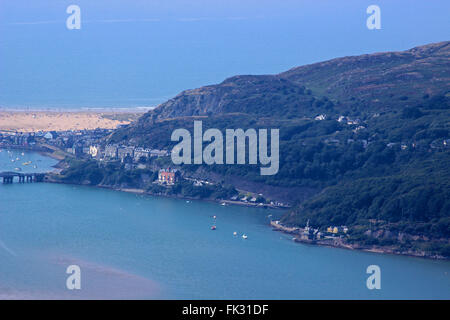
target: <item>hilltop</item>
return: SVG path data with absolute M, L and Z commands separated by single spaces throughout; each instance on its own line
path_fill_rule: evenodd
M 275 75 L 244 75 L 231 77 L 219 84 L 184 91 L 175 97 L 160 105 L 154 113 L 159 120 L 176 117 L 239 112 L 274 117 L 298 117 L 311 115 L 312 111 L 326 111 L 334 107 L 342 112 L 356 108 L 360 110 L 385 111 L 421 103 L 424 95 L 433 96 L 445 94 L 450 84 L 450 76 L 448 72 L 450 64 L 450 42 L 442 42 L 414 48 L 401 52 L 388 52 L 346 57 L 294 68 L 288 71 Z M 324 108 L 320 108 L 322 101 Z
M 276 176 L 261 176 L 255 165 L 219 165 L 203 166 L 185 165 L 180 167 L 185 175 L 233 185 L 238 188 L 261 194 L 267 199 L 288 201 L 294 208 L 281 219 L 283 224 L 296 227 L 305 225 L 308 219 L 314 227 L 324 231 L 330 225 L 349 226 L 348 241 L 377 246 L 395 246 L 399 252 L 419 252 L 425 255 L 450 255 L 450 147 L 450 41 L 413 48 L 402 52 L 388 52 L 341 58 L 296 68 L 276 75 L 245 75 L 232 77 L 218 84 L 185 91 L 142 116 L 139 120 L 127 127 L 116 130 L 104 143 L 117 143 L 142 147 L 170 149 L 175 144 L 169 141 L 173 129 L 182 128 L 192 130 L 194 119 L 202 119 L 204 129 L 211 128 L 280 128 L 280 170 Z

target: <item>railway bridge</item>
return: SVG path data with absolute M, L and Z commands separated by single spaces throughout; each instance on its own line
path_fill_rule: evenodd
M 0 172 L 0 177 L 2 180 L 4 185 L 5 184 L 11 184 L 13 183 L 15 178 L 18 177 L 17 181 L 20 183 L 25 183 L 25 182 L 29 183 L 36 182 L 43 182 L 45 178 L 45 173 L 30 173 L 8 172 Z

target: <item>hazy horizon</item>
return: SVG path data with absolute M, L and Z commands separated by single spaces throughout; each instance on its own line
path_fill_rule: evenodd
M 23 0 L 3 0 L 0 5 L 0 108 L 55 108 L 155 106 L 184 90 L 221 82 L 228 77 L 239 74 L 270 74 L 282 72 L 294 67 L 344 56 L 387 51 L 399 51 L 434 42 L 449 40 L 450 23 L 446 17 L 450 3 L 442 1 L 421 2 L 417 1 L 347 1 L 340 3 L 333 1 L 234 1 L 146 1 L 140 0 L 124 1 L 86 0 L 58 1 L 40 0 L 30 3 Z M 381 7 L 382 30 L 368 30 L 366 26 L 366 8 L 373 3 Z M 82 30 L 68 30 L 65 25 L 68 15 L 65 10 L 72 3 L 81 7 Z

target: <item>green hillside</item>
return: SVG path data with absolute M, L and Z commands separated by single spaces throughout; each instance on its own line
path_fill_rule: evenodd
M 296 207 L 281 220 L 287 225 L 303 226 L 309 218 L 311 224 L 322 229 L 330 225 L 346 225 L 351 227 L 352 240 L 383 245 L 400 242 L 408 248 L 448 255 L 450 234 L 450 139 L 450 66 L 450 42 L 442 42 L 412 49 L 404 52 L 386 53 L 340 58 L 325 62 L 293 69 L 277 75 L 231 77 L 220 84 L 183 92 L 142 117 L 133 125 L 116 131 L 107 141 L 156 148 L 171 148 L 170 135 L 175 128 L 192 129 L 194 119 L 202 119 L 204 128 L 280 128 L 280 170 L 275 176 L 260 176 L 258 165 L 221 165 L 203 166 L 185 165 L 180 168 L 187 174 L 219 179 L 237 186 L 241 183 L 266 197 L 285 201 Z M 317 115 L 324 115 L 326 120 L 316 120 Z

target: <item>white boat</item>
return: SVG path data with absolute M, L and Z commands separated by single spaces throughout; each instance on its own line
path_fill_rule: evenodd
M 233 232 L 233 235 L 236 236 L 237 236 L 237 232 Z
M 247 235 L 243 234 L 242 237 L 243 239 L 247 239 L 249 237 Z

